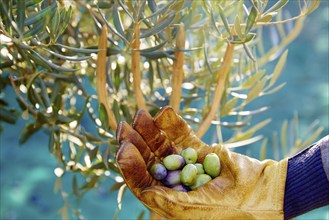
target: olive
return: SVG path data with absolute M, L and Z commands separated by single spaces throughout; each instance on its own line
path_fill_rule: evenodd
M 152 165 L 150 171 L 152 175 L 155 179 L 160 180 L 164 179 L 167 175 L 167 170 L 164 165 L 163 165 L 159 163 L 156 163 Z
M 175 170 L 173 171 L 168 171 L 167 174 L 166 178 L 164 178 L 161 182 L 166 186 L 171 186 L 181 183 L 180 179 L 180 175 L 182 171 L 180 170 Z
M 180 179 L 183 184 L 187 186 L 189 186 L 193 184 L 196 178 L 197 174 L 197 169 L 195 165 L 193 164 L 187 164 L 182 170 L 182 171 L 180 175 Z
M 190 187 L 192 190 L 210 181 L 211 180 L 212 180 L 211 176 L 207 174 L 198 174 L 194 183 L 194 185 L 193 183 Z
M 198 173 L 196 174 L 204 174 L 204 169 L 202 164 L 200 163 L 197 163 L 193 164 L 197 167 Z
M 170 187 L 171 188 L 178 191 L 186 192 L 190 191 L 190 189 L 182 184 L 177 184 Z
M 213 178 L 217 177 L 219 175 L 220 171 L 220 160 L 216 153 L 210 153 L 208 154 L 207 154 L 205 158 L 203 163 L 203 167 L 206 173 L 210 175 Z
M 177 170 L 181 168 L 185 165 L 185 161 L 183 157 L 180 155 L 176 154 L 172 154 L 167 156 L 163 159 L 163 163 L 165 167 L 169 170 Z
M 188 165 L 189 164 L 194 164 L 197 160 L 197 151 L 194 149 L 190 147 L 186 148 L 187 149 L 182 150 L 181 154 Z

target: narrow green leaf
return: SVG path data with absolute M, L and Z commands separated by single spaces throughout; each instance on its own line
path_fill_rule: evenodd
M 33 134 L 38 131 L 41 127 L 39 124 L 38 124 L 31 123 L 27 124 L 21 132 L 19 136 L 19 142 L 20 144 L 24 144 L 30 137 Z
M 157 4 L 155 0 L 147 0 L 148 5 L 152 12 L 153 13 L 157 11 L 158 9 Z
M 106 109 L 104 105 L 105 104 L 100 103 L 98 109 L 99 113 L 99 117 L 102 124 L 102 126 L 106 131 L 109 127 L 108 120 L 108 117 Z
M 46 22 L 45 20 L 40 20 L 40 21 L 34 24 L 33 27 L 29 29 L 29 30 L 24 33 L 23 32 L 23 37 L 25 38 L 29 38 L 35 36 L 37 34 L 39 34 L 43 31 L 41 30 L 45 30 Z
M 234 112 L 230 112 L 229 115 L 234 115 L 245 116 L 249 116 L 261 113 L 269 109 L 267 106 L 265 106 L 258 109 L 249 111 L 242 111 Z
M 52 18 L 49 26 L 50 34 L 50 35 L 54 42 L 56 42 L 57 38 L 59 35 L 58 28 L 59 30 L 60 18 L 61 20 L 60 16 L 60 12 L 57 10 L 56 9 L 53 17 L 54 18 Z
M 248 57 L 254 62 L 256 62 L 256 60 L 250 49 L 247 44 L 244 44 L 243 42 L 243 47 Z
M 53 109 L 53 111 L 56 121 L 58 117 L 58 113 L 62 108 L 62 94 L 60 93 L 56 95 L 54 101 L 52 105 Z
M 114 184 L 113 184 L 109 190 L 111 192 L 118 190 L 122 187 L 121 186 L 125 184 L 125 182 L 118 182 Z
M 236 104 L 238 100 L 238 98 L 234 97 L 234 98 L 230 100 L 223 105 L 220 110 L 220 117 L 222 117 L 228 115 L 229 113 L 233 108 Z
M 17 115 L 16 113 L 6 109 L 2 108 L 0 108 L 0 121 L 3 121 L 11 124 L 15 124 L 17 119 Z
M 148 48 L 144 49 L 141 49 L 140 52 L 147 53 L 159 50 L 160 49 L 168 42 L 166 41 L 164 42 L 163 42 L 153 47 Z
M 27 7 L 38 4 L 44 0 L 26 0 L 25 3 L 26 7 Z
M 271 7 L 266 11 L 263 13 L 265 15 L 272 12 L 277 11 L 284 7 L 289 1 L 290 0 L 280 0 L 278 1 Z
M 178 0 L 174 1 L 174 4 L 170 5 L 170 6 L 168 10 L 171 11 L 169 10 L 176 12 L 176 13 L 180 11 L 184 5 L 185 1 L 186 0 Z
M 69 21 L 72 15 L 73 10 L 72 7 L 71 5 L 67 11 L 66 10 L 65 8 L 62 9 L 60 15 L 61 19 L 60 23 L 61 21 L 60 29 L 59 27 L 58 35 L 60 35 L 64 32 L 67 27 Z
M 46 109 L 47 108 L 50 106 L 50 102 L 48 94 L 46 85 L 44 80 L 43 80 L 39 78 L 38 77 L 38 82 L 40 86 L 41 92 L 40 92 L 42 100 L 45 105 Z
M 92 179 L 88 179 L 86 183 L 81 187 L 81 189 L 86 190 L 91 189 L 95 187 L 99 178 L 99 176 L 95 175 L 92 177 L 90 178 Z
M 116 4 L 113 5 L 112 16 L 113 22 L 117 32 L 118 32 L 123 36 L 125 36 L 124 30 L 121 19 L 118 8 Z
M 36 73 L 29 79 L 29 80 L 26 87 L 27 87 L 28 91 L 29 90 L 34 82 L 38 77 L 41 73 L 41 71 L 40 71 Z
M 216 24 L 216 22 L 214 14 L 212 10 L 210 11 L 211 19 L 212 23 L 215 28 L 215 29 L 219 35 L 222 35 L 221 31 L 219 30 Z
M 163 14 L 171 5 L 175 3 L 175 1 L 172 1 L 170 2 L 163 7 L 154 12 L 149 16 L 143 19 L 143 20 L 147 20 L 160 14 Z
M 288 50 L 286 50 L 281 56 L 275 68 L 273 73 L 269 84 L 268 87 L 270 87 L 274 84 L 281 73 L 286 62 L 287 57 L 288 53 Z
M 55 52 L 46 48 L 42 48 L 45 50 L 56 57 L 60 58 L 64 60 L 73 61 L 82 61 L 90 58 L 90 56 L 80 56 L 82 57 L 76 56 L 66 56 Z
M 55 130 L 53 126 L 51 128 L 50 126 L 50 131 L 48 145 L 48 149 L 50 153 L 54 153 L 55 139 Z
M 273 15 L 272 14 L 268 14 L 264 16 L 263 16 L 256 21 L 259 22 L 265 22 L 263 23 L 269 22 L 273 19 Z
M 245 35 L 247 35 L 249 33 L 253 26 L 258 15 L 258 11 L 257 11 L 256 7 L 252 7 L 252 8 L 249 14 L 246 22 Z
M 95 159 L 96 159 L 97 154 L 99 149 L 99 146 L 94 147 L 93 149 L 87 150 L 88 152 L 88 154 L 91 162 L 92 161 Z
M 266 72 L 266 70 L 261 70 L 257 72 L 258 73 L 253 74 L 246 80 L 244 82 L 241 86 L 242 89 L 247 89 L 253 87 L 260 79 L 261 78 L 263 77 Z
M 109 158 L 111 153 L 110 150 L 110 145 L 108 145 L 104 151 L 103 151 L 101 155 L 102 155 L 102 162 L 106 169 L 110 169 L 111 162 L 109 162 Z
M 245 37 L 244 41 L 242 42 L 245 43 L 246 43 L 252 40 L 252 38 L 253 40 L 256 35 L 255 33 L 248 33 Z
M 266 94 L 267 95 L 272 94 L 278 91 L 286 85 L 286 81 L 285 83 L 283 83 L 272 89 L 268 91 L 264 92 L 264 96 Z
M 306 14 L 307 15 L 311 13 L 315 10 L 317 9 L 321 2 L 320 0 L 312 0 L 311 2 L 310 0 L 310 5 L 308 7 Z
M 84 133 L 83 133 L 85 137 L 86 137 L 88 141 L 93 142 L 100 142 L 103 140 L 93 134 L 85 131 Z
M 119 4 L 128 15 L 132 20 L 133 21 L 134 21 L 134 17 L 133 16 L 129 11 L 129 10 L 125 4 L 124 6 L 124 3 L 120 0 L 118 0 L 118 2 Z
M 17 0 L 16 4 L 17 6 L 17 24 L 20 31 L 23 32 L 24 28 L 25 16 L 25 0 Z
M 109 169 L 110 169 L 115 172 L 118 173 L 120 173 L 120 171 L 118 167 L 113 163 L 109 162 L 108 164 L 107 162 Z
M 286 120 L 284 120 L 283 124 L 282 122 L 281 133 L 281 146 L 283 150 L 283 155 L 286 155 L 287 153 L 287 133 L 288 121 Z
M 324 128 L 320 127 L 322 128 L 319 128 L 314 132 L 312 134 L 309 138 L 305 140 L 301 146 L 303 148 L 304 148 L 311 145 L 318 136 L 323 132 Z
M 113 106 L 112 108 L 114 109 L 112 109 L 116 119 L 116 121 L 121 121 L 121 117 L 119 105 L 117 101 L 115 99 L 113 102 Z
M 173 54 L 174 54 L 174 50 L 168 49 L 170 50 L 159 51 L 161 50 L 150 52 L 141 52 L 140 55 L 150 59 L 158 59 L 166 57 L 173 59 L 174 59 Z
M 250 101 L 254 99 L 260 95 L 265 85 L 267 79 L 265 78 L 262 79 L 252 88 L 248 94 L 247 99 L 246 98 L 245 103 L 249 103 Z
M 98 9 L 99 13 L 100 13 L 101 17 L 105 23 L 112 33 L 113 33 L 118 36 L 127 43 L 129 43 L 128 40 L 113 27 L 112 26 L 107 20 L 103 14 L 100 10 L 100 9 L 97 5 Z
M 225 27 L 227 32 L 229 33 L 230 37 L 232 37 L 231 31 L 229 27 L 228 21 L 223 11 L 223 9 L 219 4 L 218 6 L 219 10 L 219 14 Z
M 170 14 L 172 15 L 169 15 L 165 18 L 161 20 L 162 21 L 156 24 L 151 28 L 147 30 L 142 34 L 141 34 L 139 38 L 141 39 L 144 38 L 154 35 L 158 33 L 171 24 L 171 23 L 174 19 L 175 18 L 175 14 Z
M 50 14 L 57 6 L 56 0 L 55 2 L 54 0 L 53 4 L 52 4 L 46 8 L 42 10 L 25 20 L 25 21 L 24 25 L 27 26 L 35 23 L 42 20 L 45 16 L 50 15 Z
M 149 64 L 150 68 L 149 66 L 148 76 L 150 89 L 150 93 L 153 94 L 154 86 L 155 72 L 153 71 L 155 71 L 151 60 L 148 61 L 150 65 Z
M 120 108 L 122 111 L 125 118 L 125 121 L 129 124 L 131 124 L 133 118 L 127 105 L 122 104 L 121 103 Z
M 116 90 L 119 91 L 119 89 L 122 79 L 120 76 L 121 70 L 120 66 L 117 62 L 116 65 L 117 63 L 115 70 L 113 72 L 114 76 L 113 77 L 113 83 L 115 87 Z
M 268 141 L 268 138 L 265 138 L 263 141 L 262 145 L 261 146 L 261 155 L 260 159 L 263 160 L 267 159 L 266 158 L 266 153 Z
M 63 66 L 59 66 L 47 60 L 42 56 L 38 53 L 34 51 L 31 51 L 31 56 L 42 62 L 48 69 L 49 67 L 61 72 L 73 72 L 77 71 L 77 69 L 62 67 Z
M 208 56 L 207 47 L 206 42 L 204 45 L 204 54 L 206 65 L 206 66 L 208 70 L 211 75 L 214 75 L 210 64 Z M 204 39 L 206 39 L 205 37 Z
M 244 39 L 244 35 L 243 35 L 241 26 L 239 17 L 238 14 L 235 18 L 234 25 L 235 32 L 242 41 Z
M 100 50 L 96 49 L 80 48 L 72 47 L 65 45 L 57 43 L 56 45 L 63 48 L 70 50 L 74 52 L 81 53 L 96 53 Z

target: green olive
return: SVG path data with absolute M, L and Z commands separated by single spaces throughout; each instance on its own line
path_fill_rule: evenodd
M 211 176 L 213 178 L 217 177 L 219 175 L 220 171 L 220 160 L 216 153 L 210 153 L 208 154 L 207 154 L 204 160 L 203 165 L 205 172 Z
M 180 179 L 183 184 L 187 186 L 189 186 L 193 184 L 196 178 L 197 174 L 197 169 L 195 165 L 191 164 L 187 164 L 182 170 L 182 171 L 180 175 Z
M 198 172 L 198 174 L 204 174 L 204 169 L 202 164 L 200 163 L 196 163 L 194 164 L 197 168 Z
M 206 174 L 198 174 L 194 183 L 194 185 L 193 183 L 190 187 L 192 190 L 210 181 L 211 180 L 212 180 L 211 176 Z
M 194 164 L 197 160 L 197 151 L 194 149 L 190 147 L 187 148 L 183 150 L 182 149 L 181 156 L 183 156 L 183 157 L 187 164 Z
M 176 154 L 172 154 L 167 156 L 163 159 L 163 165 L 169 170 L 177 170 L 183 167 L 185 164 L 184 158 L 180 155 Z

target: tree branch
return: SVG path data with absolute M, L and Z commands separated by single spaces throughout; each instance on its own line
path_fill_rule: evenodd
M 98 48 L 99 50 L 97 59 L 96 76 L 96 80 L 98 97 L 99 103 L 103 104 L 106 110 L 108 118 L 108 123 L 111 129 L 115 131 L 117 127 L 117 124 L 113 111 L 111 110 L 108 98 L 108 93 L 106 87 L 107 67 L 106 69 L 107 53 L 107 29 L 105 25 L 102 28 L 101 36 L 100 36 Z
M 184 52 L 180 51 L 185 49 L 185 32 L 184 25 L 182 22 L 179 27 L 178 35 L 177 36 L 176 43 L 175 60 L 173 65 L 172 84 L 172 90 L 169 105 L 177 112 L 179 112 L 180 103 L 181 95 L 182 83 L 184 75 L 183 69 L 184 59 Z
M 139 109 L 147 109 L 145 102 L 145 101 L 141 88 L 141 80 L 140 61 L 140 50 L 139 52 L 140 46 L 140 42 L 139 38 L 140 34 L 140 30 L 138 22 L 135 23 L 134 32 L 132 46 L 132 67 L 133 81 L 133 87 L 136 99 L 137 105 Z
M 210 126 L 213 119 L 214 118 L 217 111 L 223 94 L 225 90 L 225 84 L 228 73 L 231 66 L 233 56 L 234 46 L 234 45 L 228 43 L 227 47 L 221 67 L 219 70 L 217 83 L 213 96 L 212 104 L 208 113 L 196 132 L 196 136 L 200 138 L 203 136 Z

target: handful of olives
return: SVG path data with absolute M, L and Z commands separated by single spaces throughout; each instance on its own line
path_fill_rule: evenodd
M 155 163 L 150 167 L 150 172 L 155 179 L 159 180 L 166 186 L 176 190 L 186 192 L 194 189 L 206 183 L 219 175 L 220 171 L 220 160 L 216 153 L 210 153 L 206 155 L 202 164 L 197 162 L 198 155 L 196 150 L 190 147 L 188 147 L 179 154 L 172 154 L 167 156 L 163 158 L 161 163 Z

